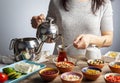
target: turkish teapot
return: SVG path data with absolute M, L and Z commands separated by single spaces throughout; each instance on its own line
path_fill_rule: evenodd
M 35 50 L 33 51 L 37 51 L 39 44 L 39 42 L 37 38 L 31 37 L 27 37 L 25 38 L 16 38 L 11 40 L 9 48 L 11 51 L 13 49 L 14 50 L 14 54 L 17 55 L 19 55 L 22 51 L 26 51 L 26 49 L 30 51 Z
M 57 39 L 63 35 L 59 34 L 58 26 L 54 23 L 54 19 L 51 17 L 47 17 L 45 21 L 41 24 L 39 26 L 37 29 L 36 36 L 38 39 L 39 40 L 42 42 L 39 44 L 39 47 L 37 51 L 36 50 L 36 54 L 39 54 L 43 45 L 45 42 L 49 43 L 56 42 Z
M 44 23 L 43 21 L 42 25 L 41 23 L 37 29 L 36 36 L 36 37 L 42 41 L 49 43 L 50 43 L 54 42 L 56 38 L 57 38 L 59 34 L 58 35 L 59 30 L 58 32 L 58 26 L 54 23 L 54 19 L 50 17 L 49 17 L 47 18 L 46 19 Z
M 54 22 L 53 24 L 54 19 L 50 17 L 49 17 L 47 18 L 46 19 L 42 24 L 41 23 L 37 29 L 36 34 L 36 38 L 16 38 L 11 40 L 9 48 L 10 50 L 13 49 L 15 55 L 18 55 L 19 54 L 27 48 L 29 50 L 31 50 L 32 48 L 33 53 L 38 54 L 39 54 L 41 50 L 44 43 L 45 42 L 49 43 L 56 42 L 54 41 L 58 39 L 56 38 L 60 38 L 58 37 L 62 35 L 58 34 L 58 27 Z

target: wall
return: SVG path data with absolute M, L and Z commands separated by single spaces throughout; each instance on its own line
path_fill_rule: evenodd
M 0 54 L 3 55 L 7 55 L 12 54 L 12 51 L 9 50 L 9 44 L 11 39 L 16 38 L 31 37 L 35 37 L 36 33 L 36 30 L 31 27 L 31 20 L 32 16 L 37 15 L 39 15 L 41 13 L 45 14 L 46 16 L 48 8 L 49 0 L 0 0 Z
M 2 55 L 6 55 L 13 54 L 11 53 L 13 52 L 8 49 L 9 47 L 10 40 L 14 38 L 18 38 L 27 37 L 31 36 L 34 37 L 36 33 L 36 30 L 32 28 L 30 22 L 31 18 L 33 15 L 37 15 L 41 13 L 44 13 L 46 15 L 48 7 L 49 1 L 50 0 L 0 0 L 0 54 Z M 120 20 L 120 4 L 119 6 L 120 0 L 115 0 L 112 2 L 114 13 L 114 38 L 113 45 L 111 47 L 102 49 L 102 52 L 105 53 L 110 50 L 119 51 L 120 51 L 120 45 L 119 43 L 120 39 L 119 34 L 120 36 L 120 22 L 119 24 Z

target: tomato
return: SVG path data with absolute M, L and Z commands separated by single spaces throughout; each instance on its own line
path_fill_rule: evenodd
M 108 80 L 108 81 L 116 83 L 116 82 L 120 82 L 120 76 L 112 76 L 110 75 L 105 78 Z
M 8 80 L 8 76 L 5 74 L 1 72 L 0 73 L 0 83 L 3 83 Z

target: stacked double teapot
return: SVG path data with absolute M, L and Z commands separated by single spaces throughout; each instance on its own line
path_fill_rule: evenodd
M 55 42 L 61 35 L 59 34 L 58 27 L 54 22 L 54 19 L 50 17 L 46 18 L 46 19 L 42 24 L 41 23 L 37 29 L 36 33 L 36 37 L 32 38 L 34 37 L 22 38 L 16 38 L 11 40 L 9 48 L 11 50 L 13 50 L 14 54 L 16 57 L 21 54 L 21 52 L 25 51 L 30 52 L 28 53 L 32 56 L 30 58 L 34 59 L 33 58 L 39 59 L 40 57 L 39 53 L 41 52 L 42 47 L 45 42 L 50 43 Z

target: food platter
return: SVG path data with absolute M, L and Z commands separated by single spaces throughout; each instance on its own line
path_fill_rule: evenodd
M 40 66 L 39 69 L 38 69 L 33 72 L 31 72 L 21 76 L 20 78 L 16 79 L 7 80 L 5 83 L 17 83 L 21 80 L 22 80 L 35 73 L 41 69 L 45 68 L 47 66 L 45 64 L 41 64 L 40 62 L 40 64 L 30 61 L 26 60 L 22 60 L 22 61 L 17 62 L 10 65 L 8 65 L 4 67 L 0 68 L 0 72 L 3 72 L 2 69 L 3 71 L 3 68 L 9 67 L 13 67 L 14 69 L 15 64 L 17 64 L 23 62 L 36 65 L 36 66 Z

